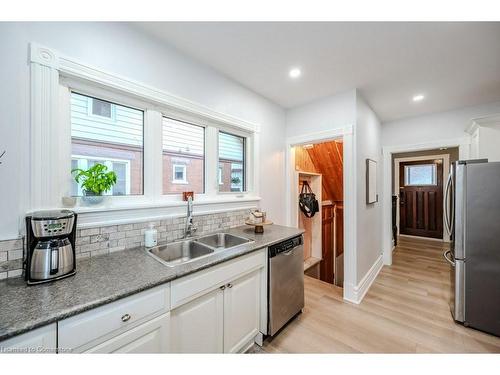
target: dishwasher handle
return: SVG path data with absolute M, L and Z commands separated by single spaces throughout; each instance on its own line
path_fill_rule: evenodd
M 298 248 L 297 247 L 293 247 L 295 248 L 292 248 L 289 250 L 282 252 L 278 253 L 278 255 L 288 256 L 289 255 L 293 253 L 294 249 Z

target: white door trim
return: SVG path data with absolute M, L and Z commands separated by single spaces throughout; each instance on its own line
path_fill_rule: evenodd
M 286 141 L 286 161 L 287 181 L 285 194 L 286 200 L 286 215 L 287 225 L 292 226 L 297 226 L 297 217 L 296 197 L 292 197 L 292 186 L 295 180 L 295 162 L 294 153 L 291 152 L 291 147 L 303 144 L 324 142 L 339 139 L 343 139 L 343 160 L 344 200 L 344 291 L 343 293 L 344 299 L 353 300 L 356 294 L 355 287 L 357 286 L 356 279 L 356 183 L 355 141 L 353 129 L 353 125 L 346 125 L 345 127 L 333 129 L 326 131 L 308 133 L 298 136 L 288 137 Z
M 443 180 L 442 184 L 443 194 L 443 200 L 444 198 L 444 192 L 447 179 L 448 179 L 450 162 L 450 154 L 439 154 L 437 155 L 416 156 L 412 157 L 398 158 L 394 159 L 394 193 L 398 195 L 399 187 L 400 189 L 399 182 L 400 177 L 399 174 L 400 163 L 403 162 L 419 161 L 433 159 L 443 159 Z M 400 209 L 399 204 L 396 207 L 396 222 L 398 225 L 397 234 L 400 235 Z M 449 234 L 446 232 L 445 227 L 444 214 L 443 217 L 443 236 L 442 240 L 446 242 L 450 242 Z
M 397 153 L 429 150 L 438 149 L 442 147 L 459 147 L 459 159 L 468 159 L 470 151 L 470 136 L 466 135 L 464 137 L 413 144 L 389 146 L 383 147 L 383 195 L 382 199 L 383 207 L 383 256 L 385 265 L 392 265 L 392 252 L 393 248 L 392 233 L 392 172 L 391 165 L 392 154 Z

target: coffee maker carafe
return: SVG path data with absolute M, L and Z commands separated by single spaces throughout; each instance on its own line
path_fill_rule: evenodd
M 77 214 L 69 210 L 52 210 L 48 211 L 38 211 L 26 216 L 26 246 L 25 279 L 28 285 L 37 284 L 51 281 L 74 275 L 76 271 L 75 252 L 75 246 Z

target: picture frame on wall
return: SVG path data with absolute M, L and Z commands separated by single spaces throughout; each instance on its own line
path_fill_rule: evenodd
M 377 183 L 377 161 L 370 159 L 366 159 L 366 204 L 373 204 L 378 202 Z

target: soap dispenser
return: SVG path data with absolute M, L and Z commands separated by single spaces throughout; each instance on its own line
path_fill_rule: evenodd
M 145 232 L 145 247 L 149 247 L 147 248 L 153 247 L 157 245 L 157 231 L 154 227 L 153 223 L 149 223 L 149 230 L 148 228 Z

